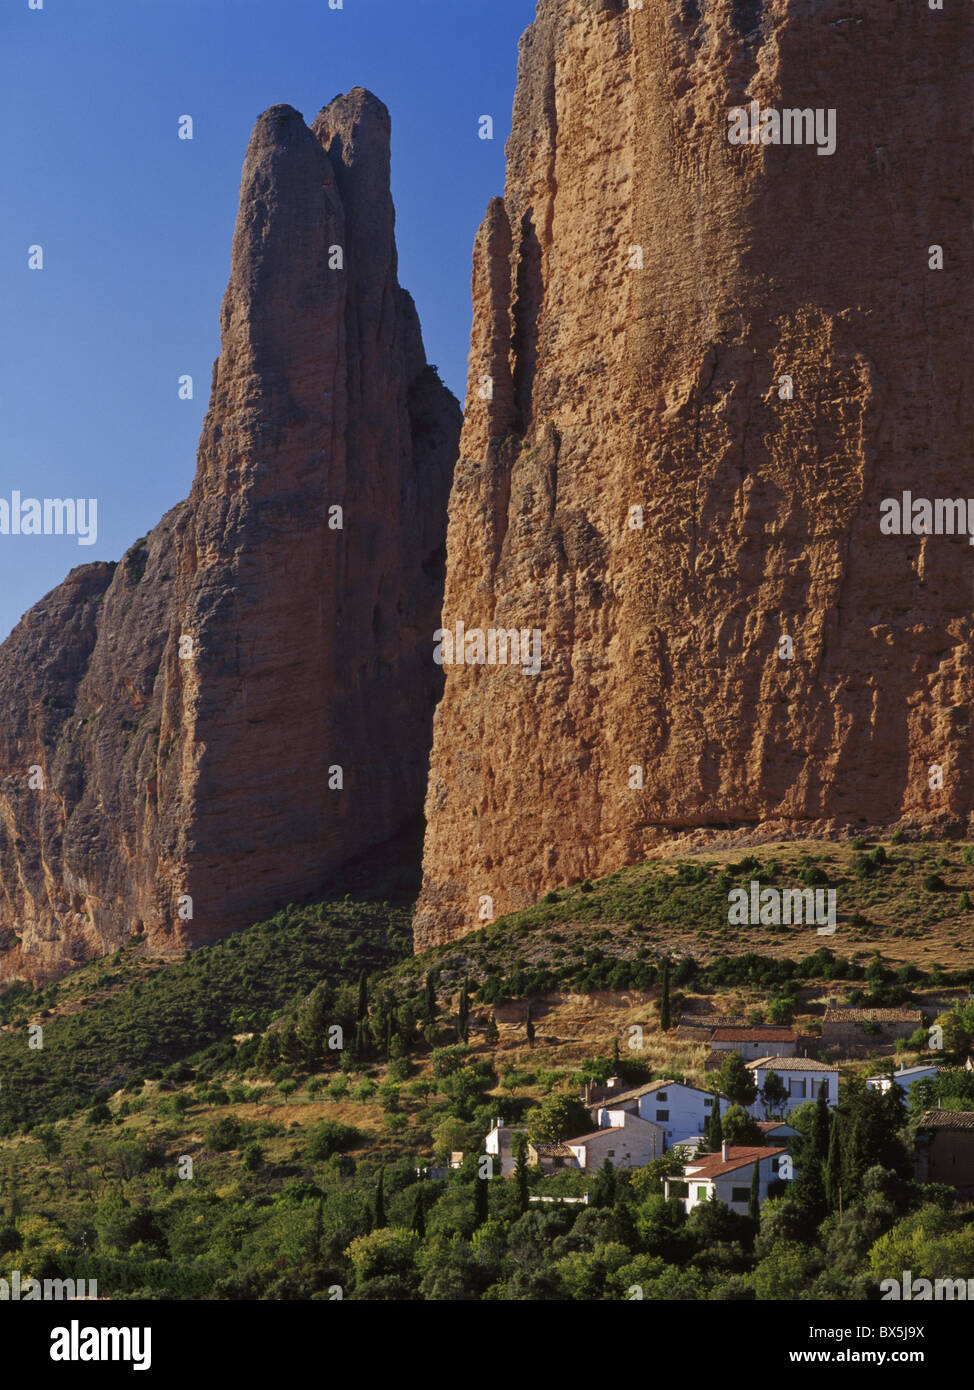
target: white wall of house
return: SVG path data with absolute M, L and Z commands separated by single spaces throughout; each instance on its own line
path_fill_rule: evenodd
M 737 1051 L 747 1061 L 754 1060 L 767 1055 L 769 1051 L 769 1043 L 767 1039 L 755 1040 L 727 1041 L 714 1038 L 710 1044 L 711 1050 L 721 1052 Z M 797 1052 L 797 1042 L 781 1042 L 775 1041 L 772 1045 L 780 1056 L 795 1056 Z
M 500 1120 L 496 1120 L 485 1140 L 485 1152 L 495 1158 L 494 1171 L 495 1175 L 508 1176 L 513 1173 L 515 1167 L 514 1146 L 516 1136 L 527 1131 L 522 1127 L 514 1127 L 504 1126 Z
M 663 1129 L 667 1148 L 673 1148 L 683 1140 L 703 1133 L 712 1113 L 713 1095 L 705 1091 L 679 1083 L 668 1083 L 659 1090 L 640 1096 L 638 1100 L 638 1113 L 640 1118 L 656 1123 Z M 722 1116 L 730 1106 L 726 1099 L 721 1099 L 720 1107 Z
M 732 1172 L 712 1179 L 695 1180 L 692 1172 L 693 1164 L 687 1165 L 684 1171 L 689 1195 L 681 1200 L 687 1214 L 699 1203 L 714 1199 L 723 1202 L 733 1211 L 742 1215 L 748 1215 L 751 1184 L 754 1164 L 750 1163 Z M 761 1206 L 767 1198 L 769 1186 L 779 1180 L 778 1167 L 785 1155 L 778 1155 L 760 1161 L 758 1200 Z
M 599 1169 L 608 1157 L 616 1169 L 643 1166 L 663 1153 L 663 1133 L 660 1126 L 646 1122 L 629 1112 L 619 1111 L 600 1111 L 600 1128 L 602 1115 L 611 1120 L 612 1127 L 604 1126 L 604 1132 L 587 1138 L 582 1142 L 570 1139 L 564 1142 L 572 1150 L 581 1168 Z
M 908 1095 L 913 1084 L 923 1079 L 936 1079 L 939 1073 L 939 1068 L 935 1065 L 924 1068 L 911 1068 L 901 1074 L 894 1074 L 895 1081 L 904 1091 Z M 867 1087 L 885 1093 L 890 1089 L 890 1080 L 888 1075 L 872 1077 L 867 1079 Z
M 781 1064 L 764 1067 L 752 1067 L 752 1071 L 758 1091 L 755 1102 L 747 1109 L 753 1118 L 761 1120 L 778 1117 L 767 1114 L 761 1093 L 768 1075 L 773 1071 L 784 1085 L 788 1094 L 780 1109 L 781 1114 L 788 1115 L 804 1103 L 817 1100 L 819 1088 L 824 1085 L 829 1106 L 834 1107 L 838 1100 L 838 1073 L 826 1070 L 790 1070 Z

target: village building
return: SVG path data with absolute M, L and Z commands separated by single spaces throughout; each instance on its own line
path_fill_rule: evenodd
M 493 1123 L 492 1127 L 485 1140 L 485 1152 L 496 1160 L 494 1167 L 495 1175 L 508 1176 L 515 1170 L 515 1151 L 517 1136 L 527 1132 L 525 1126 L 507 1126 L 499 1116 Z
M 696 1014 L 686 1014 L 680 1016 L 674 1036 L 679 1041 L 709 1042 L 717 1028 L 743 1028 L 747 1027 L 745 1018 L 741 1016 L 731 1016 Z
M 665 1137 L 665 1148 L 670 1149 L 690 1138 L 704 1133 L 713 1110 L 714 1098 L 712 1094 L 697 1087 L 671 1081 L 655 1081 L 645 1085 L 618 1093 L 612 1098 L 611 1105 L 614 1110 L 623 1109 L 662 1127 Z M 729 1102 L 722 1098 L 719 1103 L 722 1116 L 729 1107 Z
M 830 1008 L 826 1010 L 822 1025 L 822 1045 L 839 1047 L 847 1054 L 870 1051 L 879 1043 L 908 1038 L 923 1024 L 923 1014 L 919 1008 Z
M 839 1067 L 809 1058 L 769 1056 L 746 1063 L 754 1077 L 758 1092 L 755 1102 L 747 1109 L 754 1119 L 779 1119 L 807 1101 L 816 1101 L 820 1089 L 824 1089 L 828 1106 L 833 1107 L 837 1104 Z M 780 1079 L 785 1089 L 785 1097 L 779 1106 L 770 1113 L 763 1096 L 767 1078 L 772 1072 Z
M 764 1136 L 766 1143 L 773 1145 L 783 1145 L 788 1148 L 790 1140 L 798 1136 L 799 1131 L 785 1121 L 758 1121 L 757 1126 Z
M 944 1183 L 954 1188 L 961 1200 L 971 1200 L 974 1196 L 974 1112 L 957 1112 L 934 1110 L 923 1113 L 917 1127 L 914 1151 L 914 1174 L 918 1183 Z
M 796 1056 L 798 1048 L 798 1035 L 788 1028 L 764 1026 L 751 1028 L 719 1028 L 714 1031 L 710 1044 L 712 1052 L 723 1053 L 735 1050 L 748 1061 L 773 1053 L 778 1056 Z
M 892 1081 L 890 1073 L 868 1077 L 866 1084 L 869 1089 L 877 1090 L 884 1094 L 888 1092 L 893 1081 L 900 1086 L 908 1096 L 913 1085 L 922 1080 L 931 1079 L 936 1079 L 940 1072 L 940 1068 L 935 1065 L 921 1065 L 906 1068 L 902 1068 L 892 1073 Z
M 599 1113 L 600 1127 L 589 1133 L 553 1144 L 535 1143 L 528 1144 L 528 1163 L 549 1172 L 565 1168 L 599 1170 L 608 1158 L 616 1169 L 644 1166 L 664 1152 L 664 1135 L 659 1125 L 645 1121 L 630 1111 L 603 1108 Z
M 688 1214 L 698 1204 L 712 1200 L 721 1201 L 738 1214 L 748 1215 L 754 1168 L 758 1166 L 758 1203 L 762 1206 L 776 1183 L 783 1181 L 781 1169 L 791 1173 L 791 1159 L 786 1147 L 736 1147 L 723 1143 L 720 1153 L 698 1156 L 684 1165 L 682 1180 L 668 1179 L 664 1180 L 664 1193 L 667 1198 L 678 1195 L 673 1189 L 679 1180 L 686 1184 L 687 1194 L 679 1198 Z M 782 1164 L 787 1157 L 788 1165 Z

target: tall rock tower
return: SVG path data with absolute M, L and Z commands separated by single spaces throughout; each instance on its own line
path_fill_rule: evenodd
M 324 108 L 309 130 L 295 109 L 278 105 L 258 119 L 246 155 L 218 358 L 191 495 L 116 565 L 84 565 L 26 615 L 0 652 L 0 977 L 44 978 L 144 931 L 155 950 L 211 939 L 314 892 L 340 863 L 390 837 L 422 808 L 435 701 L 443 684 L 428 640 L 441 606 L 446 505 L 460 428 L 460 408 L 426 362 L 416 310 L 398 281 L 389 175 L 390 119 L 383 104 L 357 88 Z
M 544 0 L 522 41 L 505 198 L 492 202 L 475 244 L 469 399 L 451 502 L 443 628 L 456 636 L 435 726 L 417 948 L 454 938 L 556 886 L 636 861 L 663 840 L 694 827 L 761 826 L 801 835 L 843 825 L 915 822 L 946 830 L 968 827 L 972 809 L 971 713 L 974 552 L 966 534 L 949 535 L 952 499 L 974 498 L 971 338 L 974 13 L 967 3 L 850 6 L 835 0 Z M 540 671 L 499 660 L 512 641 L 489 648 L 490 630 L 541 635 Z M 905 509 L 905 534 L 888 533 Z

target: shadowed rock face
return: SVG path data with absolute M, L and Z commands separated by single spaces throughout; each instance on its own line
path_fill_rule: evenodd
M 537 677 L 503 665 L 451 665 L 435 720 L 418 949 L 482 926 L 481 902 L 496 915 L 523 906 L 551 887 L 628 864 L 696 828 L 758 827 L 805 834 L 848 825 L 914 823 L 949 831 L 971 825 L 972 550 L 964 537 L 880 534 L 880 503 L 907 490 L 924 499 L 974 497 L 969 311 L 972 9 L 849 7 L 836 0 L 657 0 L 632 13 L 622 0 L 543 0 L 522 42 L 505 199 L 492 202 L 475 244 L 469 402 L 450 505 L 444 627 L 542 629 L 544 661 Z M 755 100 L 764 108 L 834 109 L 837 147 L 731 144 L 727 111 Z M 929 269 L 930 246 L 944 247 L 945 269 Z
M 255 125 L 244 164 L 230 278 L 221 313 L 222 339 L 192 492 L 116 565 L 83 566 L 29 612 L 0 649 L 0 945 L 0 977 L 46 978 L 143 930 L 155 950 L 175 949 L 219 936 L 313 892 L 341 863 L 395 834 L 422 807 L 434 705 L 442 685 L 429 640 L 441 608 L 446 505 L 460 427 L 460 408 L 427 363 L 413 300 L 399 287 L 389 177 L 389 115 L 380 101 L 359 88 L 324 108 L 310 130 L 292 107 L 273 107 Z

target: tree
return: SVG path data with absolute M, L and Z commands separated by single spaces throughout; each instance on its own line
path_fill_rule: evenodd
M 470 1141 L 471 1129 L 465 1122 L 454 1116 L 449 1116 L 440 1121 L 433 1130 L 433 1144 L 435 1157 L 444 1163 L 448 1163 L 453 1152 L 465 1151 Z
M 739 1053 L 735 1051 L 729 1051 L 722 1063 L 717 1078 L 717 1089 L 733 1103 L 746 1108 L 755 1102 L 757 1092 L 754 1077 Z
M 768 1071 L 761 1094 L 766 1118 L 777 1119 L 783 1118 L 788 1092 L 786 1085 L 774 1071 Z
M 364 969 L 360 974 L 356 1022 L 360 1022 L 367 1018 L 368 1011 L 368 977 L 367 973 Z
M 669 1031 L 671 1025 L 670 1006 L 670 964 L 668 956 L 664 956 L 662 963 L 662 990 L 660 1004 L 660 1027 L 663 1032 Z
M 57 1157 L 61 1152 L 61 1140 L 53 1126 L 49 1125 L 36 1130 L 36 1136 L 41 1142 L 45 1157 L 49 1159 Z
M 469 1027 L 469 1005 L 468 982 L 465 978 L 462 986 L 459 999 L 458 1009 L 457 1030 L 458 1038 L 465 1043 L 468 1039 Z
M 605 1208 L 612 1207 L 615 1201 L 616 1193 L 616 1178 L 614 1166 L 610 1158 L 606 1158 L 596 1178 L 590 1199 L 591 1206 L 597 1208 L 601 1207 Z
M 549 1096 L 537 1107 L 531 1111 L 527 1118 L 528 1133 L 533 1142 L 556 1143 L 570 1137 L 585 1133 L 591 1129 L 591 1120 L 588 1111 L 578 1098 L 568 1094 L 562 1093 Z
M 824 1182 L 826 1201 L 829 1207 L 834 1210 L 839 1206 L 841 1198 L 843 1164 L 840 1143 L 840 1127 L 836 1121 L 831 1127 L 828 1155 L 824 1169 Z
M 526 1015 L 526 1037 L 529 1044 L 532 1046 L 535 1038 L 535 1030 L 532 1018 L 532 1005 L 528 1003 Z
M 821 1168 L 827 1160 L 830 1143 L 831 1125 L 831 1116 L 825 1086 L 820 1085 L 816 1101 L 815 1116 L 812 1130 L 810 1148 L 810 1158 Z
M 714 1153 L 719 1153 L 724 1141 L 724 1132 L 720 1109 L 720 1093 L 715 1091 L 711 1113 L 707 1120 L 705 1136 L 709 1150 Z
M 384 1195 L 384 1169 L 380 1168 L 374 1197 L 373 1218 L 372 1222 L 373 1230 L 379 1230 L 387 1226 Z
M 411 1229 L 421 1240 L 425 1238 L 426 1230 L 426 1225 L 423 1192 L 421 1186 L 417 1185 L 414 1196 L 411 1220 Z
M 764 1135 L 757 1122 L 738 1104 L 728 1108 L 722 1118 L 723 1137 L 729 1145 L 743 1147 L 761 1146 L 764 1142 Z
M 475 1209 L 474 1216 L 475 1228 L 479 1228 L 487 1221 L 489 1213 L 488 1200 L 488 1185 L 489 1179 L 478 1175 L 475 1179 Z
M 759 1222 L 760 1216 L 759 1183 L 760 1162 L 755 1162 L 753 1166 L 749 1197 L 748 1215 L 754 1222 Z
M 492 1012 L 488 1021 L 485 1032 L 485 1040 L 488 1044 L 493 1045 L 497 1044 L 499 1040 L 499 1030 L 494 1013 Z
M 514 1173 L 516 1189 L 518 1211 L 522 1214 L 528 1211 L 529 1205 L 528 1171 L 527 1158 L 527 1140 L 523 1133 L 517 1136 L 515 1143 L 515 1164 Z
M 437 1016 L 436 972 L 431 970 L 427 972 L 424 988 L 423 1019 L 428 1024 L 433 1024 Z

